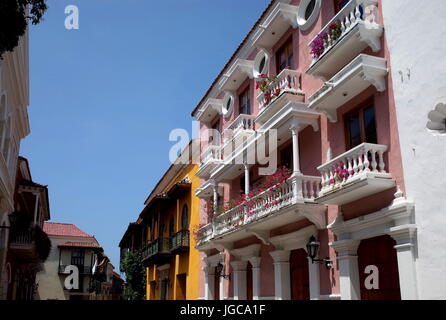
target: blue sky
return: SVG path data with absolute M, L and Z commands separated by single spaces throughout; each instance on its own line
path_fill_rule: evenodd
M 42 23 L 30 29 L 30 103 L 29 112 L 31 133 L 22 143 L 21 154 L 29 159 L 33 178 L 37 182 L 49 185 L 52 222 L 74 223 L 86 232 L 95 235 L 116 267 L 119 268 L 119 241 L 129 222 L 134 221 L 143 207 L 144 200 L 170 164 L 168 153 L 173 144 L 168 139 L 171 130 L 177 128 L 192 129 L 190 113 L 266 6 L 270 0 L 159 0 L 47 0 L 49 8 Z M 66 15 L 64 11 L 67 5 L 75 5 L 79 8 L 80 30 L 66 30 L 64 24 Z

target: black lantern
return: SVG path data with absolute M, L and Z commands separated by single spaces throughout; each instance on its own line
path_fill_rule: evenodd
M 216 271 L 220 278 L 221 277 L 225 279 L 230 279 L 230 274 L 225 275 L 223 272 L 224 271 L 224 267 L 222 263 L 220 261 L 216 267 Z
M 311 259 L 313 264 L 314 263 L 324 263 L 326 268 L 329 269 L 332 267 L 332 262 L 328 257 L 324 259 L 315 259 L 318 255 L 320 244 L 316 239 L 314 236 L 311 236 L 306 246 L 308 255 Z

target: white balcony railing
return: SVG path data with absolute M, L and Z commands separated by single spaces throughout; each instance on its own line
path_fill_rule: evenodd
M 372 177 L 390 178 L 390 174 L 385 170 L 384 153 L 388 150 L 387 146 L 367 143 L 363 143 L 326 163 L 319 167 L 318 168 L 322 177 L 322 188 L 320 194 L 322 196 L 340 189 L 362 178 L 366 174 L 371 174 Z
M 316 76 L 328 79 L 347 63 L 368 46 L 370 46 L 375 53 L 381 49 L 381 43 L 380 39 L 383 29 L 377 22 L 377 10 L 378 0 L 351 0 L 337 13 L 309 44 L 313 57 L 312 64 L 307 72 Z
M 253 115 L 244 114 L 240 114 L 223 133 L 224 143 L 226 143 L 237 136 L 239 133 L 244 132 L 251 132 L 255 130 L 255 116 Z
M 292 204 L 303 203 L 307 202 L 312 203 L 319 196 L 321 181 L 321 177 L 298 175 L 297 177 L 288 179 L 288 181 L 282 184 L 271 188 L 247 200 L 243 203 L 229 210 L 213 217 L 213 221 L 200 229 L 197 234 L 199 246 L 214 237 L 222 235 L 235 229 L 259 220 L 269 215 L 276 213 L 281 209 Z
M 284 93 L 288 93 L 297 94 L 302 93 L 301 88 L 301 73 L 295 70 L 285 69 L 276 77 L 276 79 L 270 83 L 265 91 L 260 94 L 257 98 L 259 105 L 260 112 L 281 95 Z M 260 79 L 257 80 L 260 81 Z
M 208 145 L 204 152 L 203 151 L 202 164 L 207 164 L 210 162 L 214 161 L 218 161 L 222 159 L 221 151 L 221 147 L 217 145 Z

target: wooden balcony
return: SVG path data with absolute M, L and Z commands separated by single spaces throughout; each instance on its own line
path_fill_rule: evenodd
M 142 254 L 142 260 L 144 264 L 149 265 L 158 264 L 162 264 L 168 262 L 171 256 L 169 245 L 169 238 L 158 238 L 150 243 L 150 244 L 143 249 Z
M 170 239 L 170 250 L 171 254 L 179 254 L 185 252 L 189 250 L 190 236 L 189 230 L 181 230 L 173 235 Z

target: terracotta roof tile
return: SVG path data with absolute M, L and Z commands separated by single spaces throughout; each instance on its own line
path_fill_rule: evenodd
M 69 247 L 86 248 L 97 248 L 101 249 L 101 248 L 98 243 L 94 242 L 66 242 L 62 244 L 57 245 L 60 247 Z
M 61 223 L 45 222 L 43 228 L 45 232 L 49 235 L 64 236 L 83 237 L 87 237 L 91 238 L 92 236 L 84 232 L 75 225 L 73 224 Z

